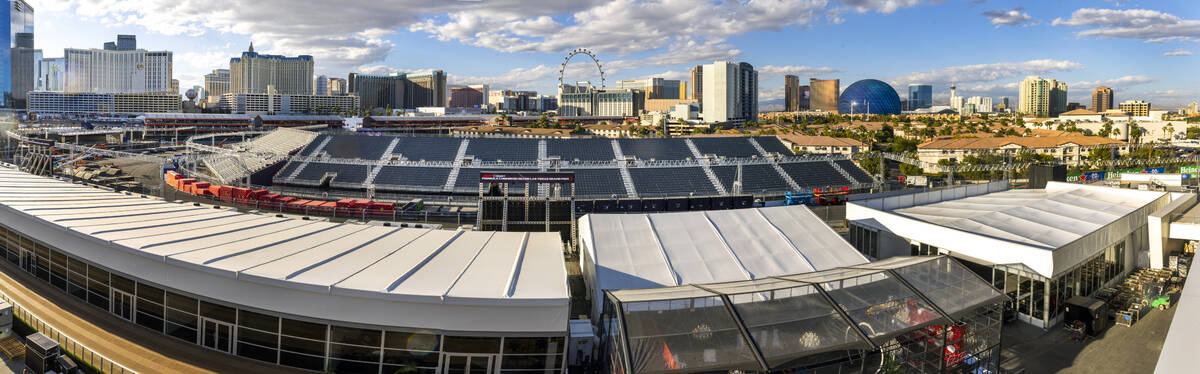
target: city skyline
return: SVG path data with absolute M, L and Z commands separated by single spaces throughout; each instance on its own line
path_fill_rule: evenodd
M 314 56 L 316 74 L 344 78 L 349 72 L 372 73 L 446 71 L 450 85 L 487 84 L 496 89 L 536 90 L 544 94 L 553 93 L 560 60 L 572 48 L 587 48 L 600 54 L 610 87 L 618 80 L 657 77 L 688 81 L 691 66 L 722 60 L 750 62 L 760 74 L 759 101 L 765 111 L 783 107 L 785 73 L 805 78 L 841 79 L 843 88 L 860 79 L 880 79 L 907 93 L 907 84 L 931 84 L 935 104 L 948 104 L 948 85 L 958 84 L 960 96 L 1017 97 L 1017 82 L 1031 74 L 1068 82 L 1070 102 L 1090 103 L 1091 89 L 1103 85 L 1113 88 L 1115 100 L 1141 99 L 1171 110 L 1200 98 L 1200 79 L 1189 72 L 1197 65 L 1191 54 L 1200 44 L 1200 8 L 1183 0 L 1131 3 L 1095 1 L 1044 4 L 973 0 L 936 2 L 912 0 L 782 3 L 776 2 L 716 3 L 679 0 L 594 2 L 487 1 L 396 5 L 388 2 L 336 5 L 305 1 L 257 1 L 250 7 L 238 0 L 200 6 L 189 1 L 111 1 L 100 4 L 70 0 L 30 0 L 37 13 L 36 45 L 48 57 L 60 57 L 62 49 L 96 46 L 118 34 L 137 34 L 144 49 L 175 51 L 175 76 L 183 88 L 203 84 L 203 75 L 227 66 L 252 41 L 262 53 Z M 596 80 L 587 63 L 573 58 L 566 80 Z

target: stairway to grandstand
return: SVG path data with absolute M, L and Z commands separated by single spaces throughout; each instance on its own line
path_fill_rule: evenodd
M 794 153 L 777 138 L 773 137 L 763 137 L 752 137 L 746 138 L 751 145 L 761 152 L 761 154 L 766 155 L 769 153 L 776 153 L 787 156 L 795 155 Z
M 792 189 L 784 177 L 770 164 L 742 165 L 742 184 L 741 193 L 761 195 L 770 194 L 781 194 Z M 720 184 L 728 190 L 732 191 L 737 172 L 737 166 L 715 166 L 711 168 L 719 180 Z
M 363 182 L 363 187 L 366 188 L 372 184 L 384 165 L 380 164 L 375 166 Z M 385 161 L 391 158 L 392 153 L 399 142 L 400 138 L 395 137 L 388 146 L 381 156 L 379 161 Z
M 629 170 L 634 185 L 640 197 L 651 197 L 684 196 L 693 195 L 700 196 L 717 194 L 716 188 L 709 180 L 700 167 L 668 167 L 666 168 L 634 168 Z
M 834 165 L 845 171 L 847 175 L 860 184 L 870 184 L 875 182 L 874 178 L 859 167 L 850 160 L 840 160 L 834 161 Z
M 453 160 L 454 160 L 454 165 L 443 186 L 444 191 L 454 191 L 456 188 L 460 173 L 461 166 L 465 158 L 470 143 L 470 139 L 463 139 L 459 144 Z

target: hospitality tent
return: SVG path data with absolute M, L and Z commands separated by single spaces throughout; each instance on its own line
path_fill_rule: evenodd
M 858 252 L 805 206 L 683 212 L 635 214 L 591 214 L 579 219 L 581 266 L 592 300 L 594 317 L 599 314 L 604 291 L 663 287 L 693 284 L 749 280 L 782 275 L 795 274 L 865 263 L 868 259 Z

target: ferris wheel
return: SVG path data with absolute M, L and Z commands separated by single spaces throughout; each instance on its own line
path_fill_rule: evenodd
M 602 65 L 594 53 L 584 48 L 580 48 L 572 51 L 566 56 L 560 66 L 558 79 L 559 87 L 562 87 L 564 79 L 564 73 L 567 65 L 571 59 L 577 55 L 584 55 L 590 58 L 599 72 L 600 76 L 600 89 L 604 89 L 605 85 L 605 74 Z

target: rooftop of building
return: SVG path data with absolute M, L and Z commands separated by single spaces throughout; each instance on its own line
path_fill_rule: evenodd
M 1096 136 L 1086 136 L 1077 134 L 1073 136 L 1063 135 L 1024 137 L 1015 136 L 937 139 L 920 144 L 917 148 L 926 149 L 993 149 L 1013 145 L 1025 148 L 1051 148 L 1072 144 L 1080 146 L 1113 145 L 1126 144 L 1118 140 Z
M 1085 115 L 1099 115 L 1100 113 L 1093 111 L 1085 109 L 1077 109 L 1069 111 L 1060 114 L 1060 116 Z
M 782 140 L 800 146 L 831 146 L 854 147 L 865 147 L 866 143 L 850 138 L 842 138 L 826 136 L 814 136 L 795 134 L 784 134 L 778 136 Z

